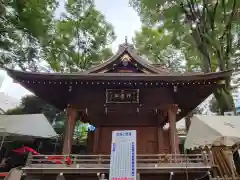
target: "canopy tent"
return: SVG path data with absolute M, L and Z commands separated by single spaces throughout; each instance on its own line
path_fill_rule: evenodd
M 53 137 L 57 135 L 50 123 L 48 121 L 46 117 L 42 114 L 28 114 L 24 115 L 0 115 L 0 136 L 23 136 L 39 138 L 49 138 Z
M 240 143 L 240 116 L 222 116 L 200 115 L 196 115 L 192 118 L 191 123 L 191 125 L 188 132 L 184 146 L 185 149 L 192 149 L 197 148 L 203 146 L 220 145 L 231 146 L 237 143 Z

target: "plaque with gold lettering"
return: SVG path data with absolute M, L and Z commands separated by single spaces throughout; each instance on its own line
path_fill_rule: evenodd
M 139 103 L 139 89 L 106 89 L 106 103 Z

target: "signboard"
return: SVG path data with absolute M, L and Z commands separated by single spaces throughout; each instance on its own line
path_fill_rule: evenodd
M 136 131 L 134 130 L 125 130 L 123 131 L 113 131 L 112 134 L 111 155 L 110 168 L 109 180 L 136 180 Z
M 139 89 L 106 89 L 106 103 L 139 103 Z

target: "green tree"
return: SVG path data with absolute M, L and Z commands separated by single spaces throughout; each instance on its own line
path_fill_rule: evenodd
M 46 58 L 50 65 L 52 69 L 56 71 L 65 72 L 71 72 L 80 71 L 86 69 L 90 67 L 94 64 L 112 55 L 111 50 L 106 46 L 113 41 L 115 37 L 114 33 L 113 28 L 109 23 L 107 23 L 103 15 L 96 9 L 94 5 L 94 1 L 90 0 L 68 0 L 65 5 L 67 11 L 62 14 L 62 18 L 56 22 L 56 26 L 55 31 L 56 36 L 52 37 L 50 45 L 45 49 L 46 55 L 45 53 Z
M 2 1 L 0 1 L 0 16 L 5 14 L 6 10 L 5 3 Z
M 214 97 L 210 100 L 209 105 L 209 107 L 210 111 L 219 115 L 220 113 L 220 108 L 215 98 Z
M 9 115 L 28 114 L 32 114 L 43 113 L 49 121 L 51 124 L 56 120 L 56 116 L 62 112 L 58 109 L 49 104 L 48 104 L 39 98 L 33 95 L 27 95 L 21 99 L 21 102 L 19 106 L 13 109 L 8 110 L 8 111 L 5 113 Z
M 3 1 L 1 1 L 0 11 L 1 12 L 0 21 L 0 67 L 16 67 L 20 68 L 24 70 L 29 70 L 36 71 L 39 67 L 41 46 L 45 44 L 51 31 L 53 22 L 54 13 L 57 6 L 56 0 L 30 0 L 32 1 L 24 0 L 8 0 L 3 6 Z
M 66 112 L 62 111 L 43 101 L 37 97 L 33 95 L 29 95 L 22 98 L 21 103 L 19 106 L 13 109 L 8 110 L 5 114 L 11 115 L 30 114 L 34 114 L 43 113 L 49 121 L 51 123 L 58 134 L 63 134 L 65 129 L 65 124 L 67 120 Z M 76 124 L 75 133 L 75 138 L 77 138 L 81 141 L 86 140 L 87 136 L 88 129 L 87 128 L 87 123 L 86 125 L 79 120 L 78 120 Z
M 184 48 L 178 49 L 172 42 L 172 35 L 158 30 L 159 29 L 143 26 L 140 32 L 136 32 L 134 39 L 134 43 L 137 49 L 140 54 L 146 56 L 153 63 L 160 64 L 173 71 L 185 71 L 186 69 L 192 71 L 196 69 L 199 69 L 199 65 L 197 63 L 193 63 L 193 59 L 186 61 L 189 63 L 186 63 L 185 59 L 188 58 L 192 58 L 196 56 L 190 56 L 190 55 Z M 185 55 L 187 54 L 188 56 Z
M 194 52 L 195 56 L 200 56 L 194 59 L 199 64 L 202 71 L 207 72 L 215 72 L 217 69 L 221 71 L 228 70 L 233 68 L 233 60 L 236 56 L 239 43 L 239 14 L 240 2 L 237 0 L 218 0 L 214 1 L 206 0 L 155 0 L 151 1 L 143 0 L 130 0 L 130 4 L 138 11 L 144 24 L 155 28 L 159 31 L 167 32 L 167 34 L 171 35 L 171 44 L 180 49 L 187 50 L 196 48 L 198 52 Z M 220 108 L 221 114 L 222 114 L 226 111 L 230 111 L 234 110 L 234 103 L 231 94 L 231 87 L 230 83 L 231 79 L 230 78 L 225 82 L 225 86 L 214 93 Z M 186 57 L 189 53 L 184 53 Z M 185 58 L 191 64 L 188 60 L 192 58 Z M 189 54 L 193 54 L 191 50 Z
M 69 0 L 65 2 L 65 9 L 60 18 L 55 18 L 55 12 L 58 6 L 58 0 L 29 0 L 10 0 L 5 5 L 1 4 L 0 9 L 1 16 L 0 17 L 0 67 L 19 68 L 23 70 L 40 71 L 73 72 L 89 68 L 92 64 L 112 55 L 111 49 L 107 47 L 115 38 L 113 27 L 108 23 L 106 21 L 103 15 L 95 8 L 94 1 L 90 0 Z

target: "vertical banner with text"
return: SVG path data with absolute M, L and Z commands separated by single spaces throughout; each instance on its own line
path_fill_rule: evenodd
M 136 130 L 124 130 L 122 131 L 113 131 L 112 134 L 111 155 L 110 168 L 109 180 L 136 180 Z

